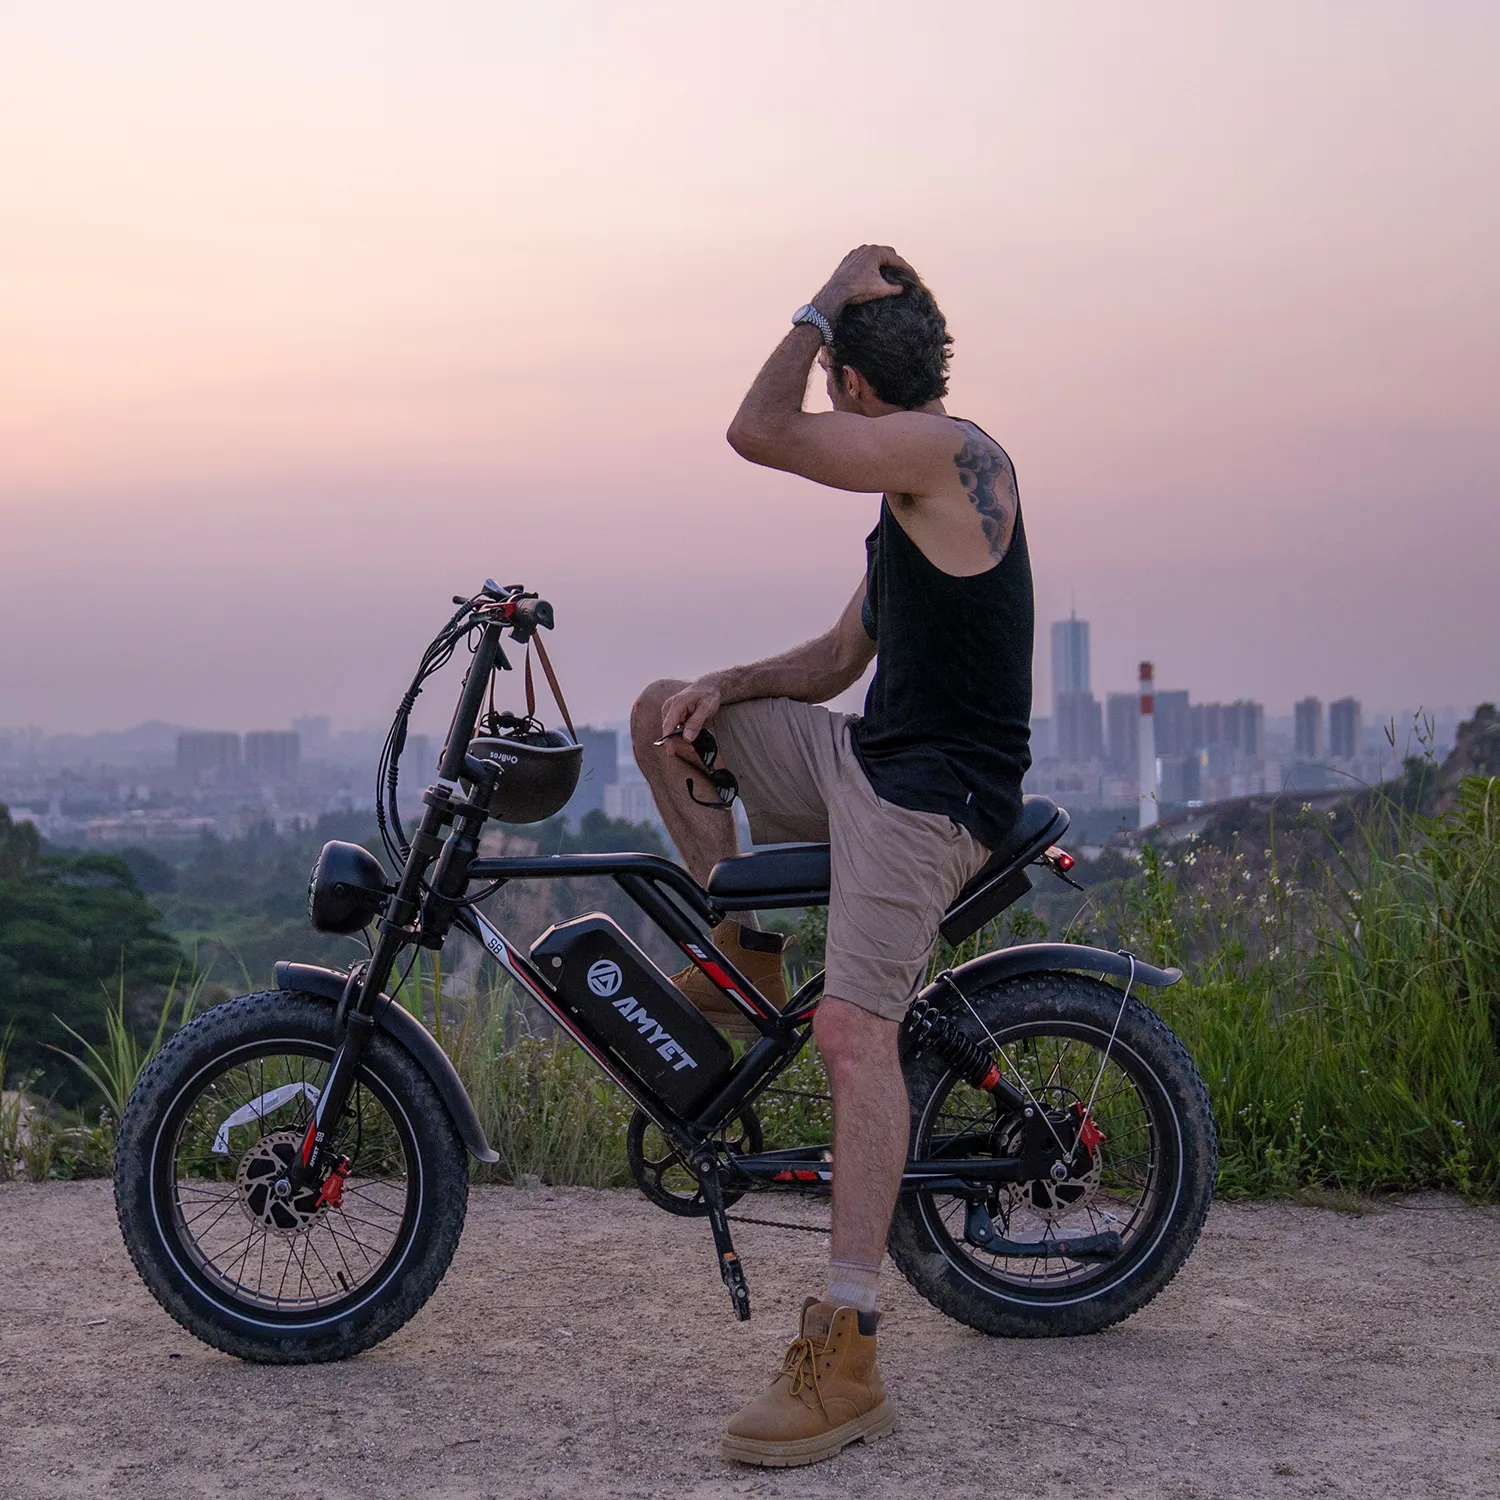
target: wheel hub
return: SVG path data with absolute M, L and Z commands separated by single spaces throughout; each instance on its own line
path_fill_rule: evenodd
M 242 1155 L 236 1175 L 241 1207 L 250 1220 L 265 1229 L 292 1235 L 303 1231 L 320 1210 L 318 1188 L 314 1183 L 294 1191 L 290 1175 L 302 1143 L 302 1135 L 294 1131 L 283 1131 L 266 1135 Z

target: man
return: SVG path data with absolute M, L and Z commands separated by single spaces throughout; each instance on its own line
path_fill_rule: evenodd
M 910 1110 L 898 1054 L 899 1024 L 924 975 L 943 912 L 1018 817 L 1028 752 L 1033 636 L 1032 580 L 1012 467 L 1004 450 L 975 425 L 945 413 L 949 335 L 936 303 L 911 268 L 889 247 L 865 246 L 848 254 L 762 368 L 728 430 L 728 442 L 745 458 L 840 490 L 883 494 L 878 523 L 866 540 L 866 573 L 834 627 L 818 639 L 760 663 L 648 686 L 632 712 L 634 750 L 677 848 L 700 883 L 719 859 L 738 852 L 732 815 L 692 794 L 684 771 L 699 764 L 691 741 L 711 724 L 723 765 L 734 771 L 755 841 L 830 840 L 832 865 L 825 993 L 813 1026 L 832 1087 L 834 1183 L 830 1273 L 823 1297 L 806 1301 L 800 1330 L 772 1387 L 731 1419 L 722 1451 L 744 1462 L 783 1465 L 829 1458 L 850 1441 L 888 1432 L 895 1420 L 875 1365 L 877 1279 L 907 1153 Z M 713 937 L 766 996 L 785 1006 L 779 937 L 726 921 Z M 873 656 L 877 664 L 861 719 L 818 707 L 858 681 Z M 814 358 L 822 358 L 833 412 L 804 413 L 802 400 Z M 693 1001 L 720 1020 L 724 1003 L 695 969 L 677 978 Z

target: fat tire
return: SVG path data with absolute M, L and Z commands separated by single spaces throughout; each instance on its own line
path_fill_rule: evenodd
M 1126 1252 L 1127 1274 L 1090 1295 L 1084 1283 L 1073 1298 L 1032 1294 L 1017 1286 L 990 1289 L 976 1284 L 956 1267 L 922 1212 L 919 1194 L 901 1195 L 888 1243 L 889 1253 L 910 1284 L 937 1309 L 972 1328 L 993 1336 L 1017 1338 L 1079 1336 L 1103 1330 L 1144 1307 L 1170 1283 L 1194 1248 L 1211 1204 L 1217 1167 L 1217 1141 L 1210 1101 L 1196 1066 L 1176 1035 L 1149 1007 L 1132 997 L 1120 1014 L 1120 989 L 1103 982 L 1072 973 L 1048 973 L 1006 980 L 967 995 L 973 1008 L 1000 1041 L 1012 1029 L 1063 1022 L 1101 1029 L 1106 1039 L 1119 1013 L 1118 1047 L 1127 1047 L 1147 1064 L 1177 1125 L 1176 1196 L 1161 1225 L 1153 1224 L 1147 1236 L 1152 1242 L 1144 1254 Z M 905 1073 L 911 1105 L 911 1147 L 915 1155 L 920 1122 L 933 1095 L 951 1080 L 951 1070 L 935 1054 L 920 1052 L 906 1060 Z
M 338 1044 L 332 1005 L 292 991 L 272 990 L 232 999 L 204 1013 L 171 1038 L 143 1073 L 133 1093 L 118 1134 L 114 1180 L 117 1214 L 124 1241 L 140 1276 L 162 1307 L 189 1332 L 210 1346 L 249 1362 L 304 1365 L 348 1358 L 390 1337 L 421 1309 L 446 1274 L 467 1216 L 468 1179 L 466 1151 L 440 1095 L 417 1061 L 385 1032 L 375 1032 L 361 1061 L 361 1076 L 375 1078 L 401 1105 L 414 1138 L 422 1188 L 408 1247 L 396 1267 L 384 1267 L 369 1294 L 348 1314 L 314 1327 L 258 1323 L 246 1312 L 237 1315 L 182 1271 L 164 1241 L 153 1206 L 162 1149 L 157 1145 L 160 1126 L 185 1087 L 213 1062 L 244 1046 L 275 1039 L 295 1040 L 331 1050 Z

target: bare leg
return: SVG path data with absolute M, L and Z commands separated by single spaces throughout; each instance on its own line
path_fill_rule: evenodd
M 657 746 L 654 742 L 662 737 L 662 708 L 668 698 L 687 684 L 674 680 L 658 680 L 645 688 L 631 709 L 632 744 L 636 762 L 652 790 L 656 805 L 678 850 L 694 878 L 702 885 L 716 861 L 739 852 L 733 815 L 729 810 L 702 806 L 689 796 L 686 781 L 693 773 L 690 765 L 666 746 Z
M 845 1000 L 826 995 L 815 1014 L 814 1033 L 829 1073 L 833 1099 L 834 1195 L 832 1209 L 831 1260 L 878 1267 L 883 1255 L 906 1161 L 909 1131 L 909 1101 L 898 1053 L 899 1026 Z

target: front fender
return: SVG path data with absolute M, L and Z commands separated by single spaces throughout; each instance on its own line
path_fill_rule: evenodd
M 1180 969 L 1155 967 L 1122 951 L 1112 952 L 1078 944 L 1049 943 L 1018 945 L 979 956 L 941 975 L 921 992 L 919 998 L 938 1003 L 943 998 L 949 979 L 967 992 L 1019 975 L 1052 971 L 1078 971 L 1111 976 L 1156 988 L 1166 988 L 1182 979 Z
M 398 1003 L 379 1005 L 376 1014 L 377 1025 L 413 1056 L 437 1088 L 467 1150 L 480 1161 L 492 1165 L 501 1159 L 489 1144 L 481 1122 L 457 1070 L 423 1023 Z M 307 994 L 336 1006 L 342 1000 L 348 975 L 337 970 L 281 961 L 273 968 L 276 988 Z

